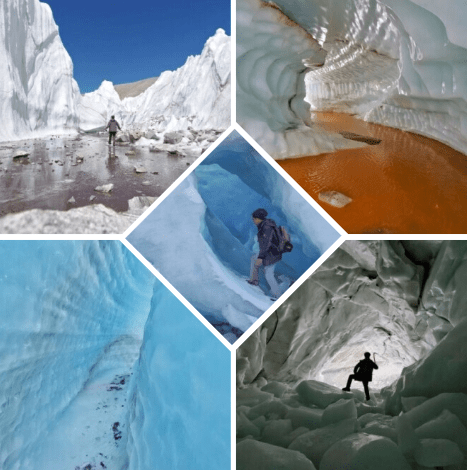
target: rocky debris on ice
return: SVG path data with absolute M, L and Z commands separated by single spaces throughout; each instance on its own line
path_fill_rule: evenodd
M 348 397 L 349 392 L 344 392 L 336 387 L 320 382 L 313 380 L 309 380 L 299 383 L 301 384 L 297 387 L 297 391 L 302 401 L 306 404 L 310 404 L 315 405 L 321 408 L 325 408 L 335 402 L 343 398 Z
M 301 452 L 286 449 L 258 441 L 250 440 L 245 440 L 237 445 L 237 469 L 248 470 L 266 469 L 285 470 L 316 470 L 316 468 Z
M 344 468 L 403 468 L 417 470 L 432 468 L 465 468 L 467 453 L 467 390 L 465 345 L 467 341 L 467 321 L 464 307 L 465 289 L 458 288 L 465 284 L 467 268 L 467 243 L 457 241 L 408 243 L 391 241 L 358 242 L 352 241 L 336 251 L 275 315 L 269 318 L 238 350 L 237 407 L 239 422 L 237 443 L 246 439 L 270 442 L 303 452 L 319 469 Z M 386 361 L 381 360 L 370 387 L 371 400 L 366 403 L 360 389 L 339 397 L 340 390 L 318 380 L 304 380 L 299 377 L 320 375 L 345 384 L 346 358 L 351 355 L 351 363 L 355 366 L 354 344 L 360 342 L 358 356 L 382 327 L 386 332 L 378 341 L 384 342 Z M 443 317 L 450 326 L 449 331 L 438 340 L 430 334 L 430 326 L 437 328 L 438 321 L 424 322 L 427 308 L 432 319 Z M 414 358 L 393 376 L 396 361 L 404 350 Z M 374 384 L 379 374 L 387 374 L 390 383 L 378 390 Z M 359 337 L 363 323 L 367 328 L 376 310 L 375 322 L 370 335 Z M 334 375 L 329 366 L 333 355 L 337 355 L 340 375 Z M 314 351 L 329 348 L 326 354 L 318 354 L 315 362 L 309 360 Z M 339 343 L 331 339 L 351 339 L 336 353 Z M 321 343 L 313 331 L 326 336 L 326 343 Z M 356 426 L 344 436 L 346 423 Z M 396 321 L 392 326 L 389 321 L 388 311 Z M 349 316 L 354 302 L 357 311 Z M 340 437 L 334 443 L 330 442 L 338 433 Z M 335 330 L 339 323 L 344 329 Z M 325 430 L 336 427 L 332 433 Z
M 180 143 L 184 136 L 181 132 L 167 132 L 164 136 L 164 143 L 169 144 L 176 144 Z
M 427 467 L 436 467 L 436 468 L 462 464 L 464 460 L 464 455 L 456 444 L 450 440 L 446 439 L 422 439 L 414 452 L 414 458 L 419 465 Z
M 157 199 L 153 197 L 140 197 L 129 199 L 129 208 L 127 212 L 118 213 L 100 204 L 71 209 L 67 211 L 46 210 L 36 209 L 10 215 L 0 218 L 0 233 L 9 234 L 92 234 L 96 233 L 109 234 L 121 234 Z
M 109 184 L 102 185 L 95 188 L 94 190 L 100 192 L 108 193 L 111 192 L 114 187 L 114 185 L 113 183 L 109 183 Z
M 463 394 L 444 394 L 420 404 L 408 412 L 395 416 L 384 414 L 384 402 L 378 393 L 372 395 L 373 408 L 379 411 L 366 413 L 357 418 L 357 407 L 364 399 L 363 394 L 341 393 L 346 397 L 339 397 L 339 392 L 326 384 L 315 381 L 304 381 L 296 386 L 275 381 L 269 382 L 262 377 L 244 388 L 237 389 L 237 470 L 254 469 L 257 454 L 267 450 L 269 457 L 263 469 L 281 468 L 283 458 L 290 464 L 294 455 L 284 451 L 298 451 L 318 469 L 350 468 L 361 469 L 369 468 L 418 470 L 414 463 L 427 467 L 463 464 L 467 449 L 466 410 L 467 396 Z
M 17 150 L 13 156 L 13 159 L 16 159 L 28 157 L 30 153 L 28 152 L 19 150 L 18 152 Z
M 364 433 L 354 433 L 338 441 L 327 450 L 320 461 L 319 470 L 334 470 L 340 468 L 350 468 L 354 470 L 376 469 L 381 470 L 410 470 L 412 469 L 399 448 L 394 442 L 387 438 Z
M 339 192 L 335 191 L 321 191 L 318 196 L 320 200 L 329 204 L 335 207 L 342 208 L 349 204 L 352 200 L 351 198 Z
M 135 166 L 137 167 L 134 167 L 135 172 L 138 173 L 146 173 L 148 171 L 145 167 L 139 166 Z
M 153 130 L 139 131 L 135 132 L 129 131 L 123 131 L 117 135 L 117 141 L 124 142 L 132 142 L 135 147 L 148 147 L 151 152 L 164 152 L 179 156 L 196 157 L 200 156 L 211 144 L 217 140 L 224 129 L 213 129 L 195 130 L 191 128 L 189 129 L 170 132 L 157 132 Z M 126 155 L 133 155 L 134 150 L 129 150 Z

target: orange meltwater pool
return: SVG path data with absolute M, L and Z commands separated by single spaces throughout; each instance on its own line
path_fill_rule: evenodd
M 387 127 L 367 123 L 356 119 L 349 115 L 333 113 L 315 114 L 316 124 L 329 131 L 353 133 L 382 141 L 378 144 L 358 148 L 346 149 L 314 156 L 278 161 L 282 168 L 294 178 L 347 233 L 467 233 L 467 156 L 443 144 L 429 138 Z M 336 191 L 353 199 L 348 205 L 338 208 L 319 200 L 319 192 Z

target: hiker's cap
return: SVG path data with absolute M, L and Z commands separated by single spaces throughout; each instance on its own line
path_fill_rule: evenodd
M 268 213 L 265 209 L 261 208 L 259 208 L 252 213 L 252 217 L 255 218 L 257 218 L 263 220 L 267 217 Z

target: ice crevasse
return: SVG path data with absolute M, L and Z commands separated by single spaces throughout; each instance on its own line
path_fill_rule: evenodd
M 449 5 L 456 14 L 448 13 L 434 0 L 356 0 L 340 1 L 328 0 L 286 1 L 238 0 L 237 5 L 237 115 L 239 123 L 276 159 L 317 154 L 349 146 L 340 135 L 325 132 L 312 123 L 310 112 L 315 111 L 334 111 L 354 114 L 365 120 L 422 134 L 445 143 L 464 153 L 466 145 L 467 45 L 465 31 L 459 24 L 458 18 L 466 16 L 465 3 L 457 0 Z
M 43 137 L 54 134 L 70 134 L 104 128 L 113 113 L 127 129 L 161 132 L 187 130 L 190 126 L 199 129 L 226 129 L 230 124 L 230 39 L 221 28 L 208 40 L 199 55 L 188 57 L 185 64 L 175 71 L 165 71 L 158 78 L 155 83 L 138 96 L 121 100 L 112 83 L 105 79 L 99 88 L 93 92 L 80 95 L 79 87 L 73 77 L 73 63 L 62 42 L 50 6 L 37 0 L 3 0 L 0 6 L 0 111 L 4 122 L 0 130 L 0 141 L 9 141 Z
M 0 253 L 3 261 L 0 273 L 0 299 L 2 310 L 0 377 L 0 467 L 6 470 L 20 469 L 102 468 L 142 470 L 148 468 L 228 468 L 230 461 L 230 353 L 120 242 L 12 241 L 0 243 Z

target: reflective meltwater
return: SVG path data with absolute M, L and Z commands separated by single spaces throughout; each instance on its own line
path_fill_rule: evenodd
M 309 157 L 278 161 L 280 165 L 349 233 L 467 233 L 467 156 L 441 143 L 425 137 L 391 128 L 367 123 L 356 119 L 349 115 L 334 113 L 314 114 L 317 124 L 329 131 L 339 132 L 347 138 L 356 139 L 367 136 L 373 145 L 337 151 Z M 353 200 L 344 207 L 338 208 L 319 200 L 319 193 L 336 190 Z

